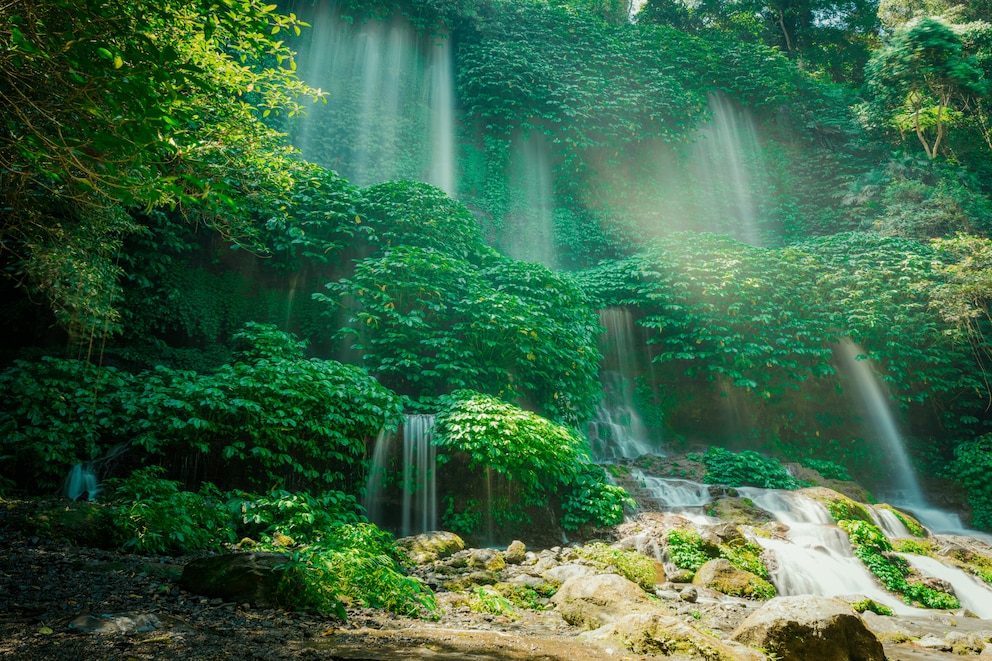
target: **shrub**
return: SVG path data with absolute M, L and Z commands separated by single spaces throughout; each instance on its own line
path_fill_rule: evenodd
M 798 480 L 791 476 L 778 459 L 767 457 L 751 450 L 746 450 L 739 453 L 733 453 L 725 449 L 713 446 L 700 459 L 706 464 L 707 470 L 704 480 L 708 483 L 730 486 L 753 486 L 774 489 L 797 489 L 804 485 Z
M 155 465 L 136 471 L 126 478 L 114 478 L 106 481 L 111 498 L 116 505 L 112 518 L 116 536 L 123 548 L 149 554 L 181 554 L 204 550 L 217 550 L 234 539 L 233 522 L 219 506 L 220 494 L 211 484 L 204 484 L 199 492 L 183 491 L 180 483 L 163 478 L 164 469 Z
M 987 434 L 972 440 L 961 443 L 954 450 L 954 460 L 947 469 L 948 476 L 960 482 L 968 494 L 968 501 L 972 509 L 971 522 L 976 528 L 992 530 L 992 434 Z
M 853 479 L 845 467 L 835 462 L 829 460 L 813 459 L 809 459 L 801 462 L 804 467 L 817 471 L 823 478 L 828 479 L 846 481 L 850 481 Z

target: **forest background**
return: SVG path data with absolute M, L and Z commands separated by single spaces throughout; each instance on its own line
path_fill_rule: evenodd
M 635 330 L 628 371 L 646 439 L 661 452 L 712 444 L 802 462 L 830 462 L 869 484 L 888 479 L 835 350 L 849 340 L 880 374 L 920 475 L 970 514 L 971 525 L 992 530 L 992 458 L 989 321 L 992 292 L 992 4 L 983 1 L 650 0 L 636 11 L 619 0 L 485 0 L 261 4 L 255 0 L 15 2 L 0 14 L 0 83 L 4 126 L 0 138 L 0 255 L 3 267 L 2 489 L 8 493 L 57 491 L 70 467 L 114 455 L 113 477 L 150 464 L 164 469 L 141 478 L 162 487 L 252 489 L 322 502 L 333 511 L 352 511 L 365 482 L 373 441 L 409 413 L 438 411 L 442 460 L 506 476 L 516 503 L 500 505 L 507 528 L 549 506 L 570 530 L 617 520 L 624 498 L 590 458 L 585 436 L 604 389 L 602 309 L 624 310 Z M 420 89 L 419 111 L 393 119 L 361 102 L 364 80 L 325 90 L 313 82 L 319 41 L 373 25 L 397 25 L 430 76 L 441 53 L 450 66 L 450 158 L 444 162 L 422 142 L 438 112 L 440 92 Z M 748 130 L 729 203 L 726 178 L 702 176 L 693 159 L 721 112 Z M 472 531 L 482 513 L 451 497 L 444 523 Z

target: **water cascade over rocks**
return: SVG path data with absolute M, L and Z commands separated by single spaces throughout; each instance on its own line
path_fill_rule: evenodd
M 600 377 L 603 388 L 603 397 L 597 408 L 595 418 L 590 422 L 588 431 L 590 444 L 597 460 L 608 461 L 620 458 L 635 458 L 645 454 L 656 453 L 647 437 L 647 431 L 635 407 L 635 392 L 640 371 L 638 367 L 635 335 L 636 329 L 630 311 L 625 308 L 608 308 L 600 311 L 600 321 L 606 329 L 601 341 L 601 349 L 604 357 Z

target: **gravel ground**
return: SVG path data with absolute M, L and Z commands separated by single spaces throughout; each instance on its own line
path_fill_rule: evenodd
M 128 661 L 143 659 L 185 660 L 370 659 L 537 659 L 577 661 L 584 659 L 640 659 L 645 657 L 576 642 L 578 631 L 565 623 L 556 612 L 522 611 L 519 619 L 475 613 L 465 608 L 445 608 L 439 621 L 412 620 L 370 610 L 350 610 L 348 621 L 204 599 L 181 590 L 176 582 L 188 558 L 140 556 L 52 542 L 32 535 L 17 523 L 37 504 L 18 501 L 0 502 L 0 658 L 33 660 Z

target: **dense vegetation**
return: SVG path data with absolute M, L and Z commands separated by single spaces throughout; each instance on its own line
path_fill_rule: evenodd
M 355 512 L 377 435 L 400 428 L 404 412 L 438 412 L 437 451 L 451 476 L 447 524 L 482 535 L 486 508 L 506 531 L 530 523 L 585 533 L 620 520 L 626 499 L 589 455 L 585 425 L 601 412 L 605 345 L 597 309 L 622 310 L 635 325 L 623 378 L 649 441 L 707 446 L 712 480 L 740 483 L 742 461 L 773 486 L 792 486 L 777 460 L 760 460 L 754 450 L 861 478 L 886 479 L 844 355 L 870 360 L 919 465 L 963 488 L 974 526 L 992 527 L 989 357 L 992 244 L 992 9 L 987 2 L 859 0 L 841 6 L 817 0 L 649 0 L 637 16 L 610 0 L 392 0 L 303 3 L 16 0 L 0 10 L 0 254 L 5 345 L 0 355 L 0 491 L 50 494 L 74 465 L 125 481 L 117 490 L 138 504 L 147 499 L 134 484 L 216 500 L 219 490 L 251 489 L 241 502 L 264 537 L 264 503 L 329 499 L 349 511 L 312 534 L 308 570 L 344 566 L 353 539 L 376 551 L 367 562 L 409 598 L 399 610 L 431 607 L 416 585 L 404 583 L 388 543 Z M 914 600 L 933 601 L 885 559 L 871 528 L 848 524 L 863 560 Z M 329 33 L 370 43 L 361 71 L 331 72 L 332 88 L 320 90 Z M 370 78 L 386 55 L 415 73 L 394 81 Z M 497 477 L 495 502 L 476 489 L 486 475 Z M 339 610 L 335 595 L 309 595 L 316 607 Z M 168 516 L 136 507 L 128 521 Z

